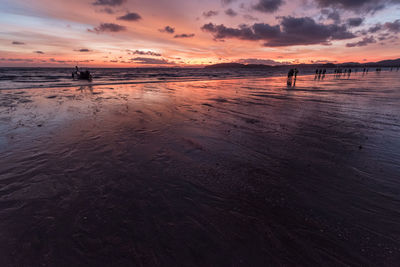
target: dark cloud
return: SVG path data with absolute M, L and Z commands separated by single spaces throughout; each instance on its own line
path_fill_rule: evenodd
M 334 0 L 336 1 L 328 0 L 315 0 L 320 7 L 330 7 L 339 8 L 347 10 L 351 10 L 355 12 L 375 12 L 382 9 L 387 5 L 394 4 L 399 4 L 400 2 L 399 0 Z
M 173 37 L 175 38 L 191 38 L 195 36 L 195 34 L 191 33 L 193 34 L 178 34 Z
M 33 62 L 33 59 L 16 58 L 15 58 L 1 58 L 0 60 L 4 61 L 19 62 Z
M 24 42 L 14 41 L 11 43 L 14 45 L 25 45 L 25 43 Z
M 320 44 L 329 44 L 329 41 L 349 39 L 356 37 L 354 34 L 348 31 L 346 25 L 327 24 L 319 24 L 309 17 L 298 18 L 290 17 L 281 17 L 281 25 L 276 25 L 272 26 L 268 24 L 261 23 L 257 23 L 251 26 L 243 25 L 239 26 L 239 28 L 230 28 L 223 25 L 215 25 L 211 23 L 203 25 L 202 30 L 208 32 L 212 33 L 215 39 L 235 38 L 237 39 L 255 41 L 265 41 L 264 46 L 271 47 Z
M 117 18 L 119 20 L 133 21 L 137 21 L 143 18 L 138 14 L 133 12 L 129 12 L 131 13 L 128 13 L 124 15 Z
M 76 50 L 73 51 L 82 52 L 91 52 L 91 50 L 84 48 Z
M 42 51 L 34 51 L 34 53 L 40 54 L 44 54 L 44 52 Z
M 203 12 L 203 16 L 207 18 L 218 15 L 218 11 L 215 11 L 211 10 L 207 12 Z
M 373 36 L 369 36 L 371 37 L 364 37 L 363 40 L 357 42 L 349 43 L 346 44 L 346 47 L 358 47 L 367 46 L 367 45 L 372 43 L 376 43 L 376 41 Z
M 163 56 L 160 54 L 155 52 L 149 51 L 134 50 L 136 51 L 127 50 L 133 55 L 142 55 L 157 56 Z
M 400 31 L 400 19 L 398 19 L 393 22 L 387 22 L 384 24 L 384 28 L 389 31 L 395 33 L 399 33 Z
M 280 6 L 284 4 L 283 0 L 259 0 L 259 2 L 255 5 L 252 8 L 258 11 L 268 13 L 272 13 L 278 10 Z
M 236 13 L 233 9 L 229 8 L 230 9 L 225 10 L 225 14 L 229 16 L 233 17 L 237 16 L 237 11 Z
M 382 25 L 378 23 L 378 24 L 375 25 L 371 27 L 366 31 L 369 33 L 375 33 L 382 30 L 383 28 L 383 26 Z M 366 34 L 365 32 L 364 34 Z
M 93 5 L 108 6 L 119 6 L 126 2 L 126 0 L 97 0 L 96 2 L 92 3 Z
M 371 34 L 376 33 L 383 31 L 387 31 L 396 34 L 400 32 L 400 19 L 399 19 L 392 22 L 387 22 L 383 24 L 379 23 L 376 24 L 372 26 L 366 30 L 360 31 L 361 34 L 366 35 L 369 33 Z
M 143 64 L 158 64 L 156 65 L 163 64 L 172 64 L 175 62 L 169 62 L 168 60 L 164 59 L 147 58 L 145 57 L 137 57 L 135 58 L 130 59 L 130 60 L 136 63 Z
M 108 32 L 118 32 L 125 31 L 127 27 L 112 23 L 101 23 L 99 26 L 92 29 L 88 29 L 89 32 L 99 33 Z
M 364 19 L 362 18 L 350 18 L 347 20 L 347 24 L 352 27 L 356 27 L 361 25 L 363 23 Z
M 160 32 L 164 32 L 166 33 L 173 34 L 175 32 L 175 28 L 169 26 L 165 26 L 163 29 L 159 29 Z
M 341 17 L 339 12 L 335 10 L 331 11 L 328 15 L 327 18 L 332 20 L 336 23 L 340 23 L 341 19 Z

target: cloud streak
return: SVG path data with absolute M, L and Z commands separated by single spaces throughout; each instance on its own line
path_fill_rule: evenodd
M 174 64 L 174 62 L 169 62 L 168 60 L 164 59 L 147 58 L 145 57 L 135 57 L 137 58 L 132 58 L 131 61 L 132 61 L 139 64 L 144 64 L 159 65 Z
M 369 44 L 376 43 L 376 40 L 372 36 L 370 37 L 365 37 L 360 41 L 351 43 L 347 43 L 346 46 L 347 47 L 358 47 L 367 46 Z
M 117 18 L 118 20 L 133 21 L 138 21 L 142 19 L 142 18 L 139 14 L 132 12 L 131 12 Z
M 192 33 L 193 34 L 178 34 L 173 37 L 175 38 L 192 38 L 196 35 Z
M 89 32 L 99 33 L 110 32 L 114 33 L 124 31 L 126 31 L 126 27 L 118 24 L 110 23 L 101 23 L 99 26 L 92 29 L 88 29 Z
M 93 5 L 104 6 L 113 6 L 111 7 L 119 6 L 125 3 L 127 1 L 125 0 L 98 0 L 92 3 Z
M 175 33 L 175 28 L 174 28 L 170 26 L 166 26 L 162 29 L 159 29 L 160 32 L 172 34 Z

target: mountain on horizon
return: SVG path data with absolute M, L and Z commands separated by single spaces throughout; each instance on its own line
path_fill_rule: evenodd
M 337 64 L 332 63 L 316 64 L 292 64 L 272 66 L 273 65 L 255 64 L 251 64 L 233 63 L 235 62 L 229 63 L 220 63 L 206 66 L 203 68 L 210 69 L 233 68 L 275 68 L 279 67 L 300 66 L 314 66 L 319 67 L 323 66 L 329 68 L 333 68 L 339 66 L 356 66 L 360 67 L 364 66 L 368 67 L 400 67 L 400 58 L 391 60 L 386 60 L 375 62 L 362 63 L 356 62 L 349 62 Z

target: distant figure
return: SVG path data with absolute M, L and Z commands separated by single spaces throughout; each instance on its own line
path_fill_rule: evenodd
M 292 80 L 295 72 L 294 69 L 290 69 L 288 73 L 287 86 L 290 87 L 292 86 Z
M 316 69 L 316 73 L 314 74 L 318 75 L 319 71 L 320 70 Z
M 75 74 L 78 78 L 79 76 L 79 70 L 78 66 L 75 66 L 75 71 L 72 72 L 72 78 L 75 78 Z

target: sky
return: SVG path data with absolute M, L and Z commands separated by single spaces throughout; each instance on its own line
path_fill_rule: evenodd
M 211 64 L 232 62 L 276 65 L 290 63 L 318 63 L 369 62 L 400 58 L 400 0 L 182 0 L 4 0 L 0 0 L 0 66 L 21 66 L 68 67 L 76 65 L 90 67 L 151 67 L 155 66 L 174 67 L 195 67 Z

